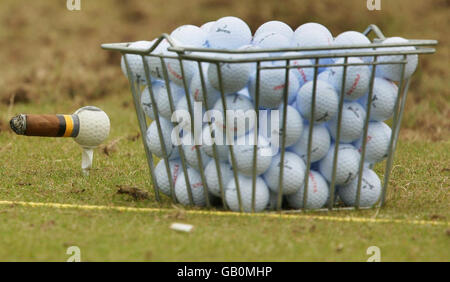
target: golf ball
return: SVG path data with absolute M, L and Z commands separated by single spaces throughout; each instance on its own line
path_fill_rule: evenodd
M 348 102 L 343 105 L 340 128 L 340 136 L 339 143 L 351 143 L 355 141 L 360 138 L 363 133 L 365 119 L 366 117 L 366 113 L 363 107 L 359 103 L 355 102 Z M 338 123 L 338 114 L 333 119 L 328 122 L 328 127 L 332 136 L 334 140 L 336 140 Z
M 316 80 L 316 96 L 314 118 L 314 122 L 318 123 L 327 121 L 333 118 L 336 114 L 338 110 L 338 95 L 332 85 L 327 82 L 320 80 Z M 312 105 L 312 101 L 314 86 L 314 81 L 310 81 L 301 87 L 298 93 L 296 102 L 297 108 L 305 119 L 310 120 Z
M 315 171 L 311 170 L 309 174 L 308 187 L 307 192 L 306 205 L 306 209 L 319 209 L 323 207 L 326 203 L 328 199 L 329 195 L 329 187 L 327 182 L 320 173 Z M 286 197 L 288 203 L 292 208 L 299 209 L 304 207 L 304 194 L 305 184 L 302 184 L 300 188 L 294 193 Z
M 311 151 L 311 163 L 318 161 L 325 157 L 330 147 L 330 135 L 324 124 L 320 124 L 318 125 L 314 125 L 312 130 Z M 309 125 L 304 125 L 304 128 L 299 140 L 299 141 L 287 149 L 293 152 L 300 156 L 306 163 L 307 159 L 307 153 L 309 133 Z
M 374 205 L 379 199 L 381 195 L 382 188 L 380 179 L 374 171 L 370 169 L 364 169 L 362 175 L 360 195 L 360 207 L 370 207 Z M 357 193 L 358 179 L 357 177 L 348 184 L 344 186 L 339 187 L 338 193 L 343 202 L 348 206 L 354 206 L 356 203 Z
M 336 172 L 335 185 L 344 185 L 350 183 L 357 175 L 359 169 L 360 155 L 356 148 L 350 144 L 339 144 L 338 149 L 338 153 L 336 167 Z M 332 144 L 326 156 L 319 163 L 319 172 L 326 178 L 329 183 L 332 179 L 333 164 L 335 148 L 335 144 Z
M 252 178 L 244 175 L 238 175 L 239 195 L 241 200 L 242 207 L 244 212 L 252 212 L 252 198 L 253 193 Z M 264 180 L 260 177 L 256 177 L 254 207 L 256 212 L 262 211 L 268 206 L 269 202 L 269 190 Z M 225 192 L 226 202 L 229 208 L 233 211 L 240 211 L 238 194 L 236 186 L 236 182 L 233 178 L 228 182 L 227 187 Z

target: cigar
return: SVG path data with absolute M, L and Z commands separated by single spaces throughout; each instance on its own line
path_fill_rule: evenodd
M 80 130 L 80 123 L 78 115 L 67 115 L 55 114 L 57 115 L 47 114 L 38 115 L 36 114 L 20 114 L 10 119 L 10 127 L 17 135 L 49 137 L 77 137 Z

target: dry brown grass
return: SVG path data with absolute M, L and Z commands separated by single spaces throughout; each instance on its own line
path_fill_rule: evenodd
M 311 1 L 297 1 L 293 0 L 273 1 L 191 0 L 187 1 L 169 0 L 140 1 L 136 0 L 92 1 L 82 0 L 82 10 L 73 12 L 66 10 L 65 1 L 48 1 L 2 0 L 0 4 L 0 50 L 0 105 L 0 110 L 6 108 L 14 95 L 14 103 L 41 102 L 57 102 L 63 99 L 72 99 L 78 104 L 127 91 L 127 83 L 120 71 L 118 54 L 101 50 L 100 44 L 106 42 L 130 41 L 153 38 L 164 32 L 169 32 L 177 26 L 189 23 L 199 25 L 226 15 L 234 15 L 245 19 L 254 31 L 264 21 L 275 19 L 282 20 L 295 27 L 305 22 L 314 21 L 326 24 L 335 35 L 346 30 L 363 30 L 369 23 L 375 23 L 389 36 L 397 35 L 409 38 L 437 39 L 441 42 L 435 55 L 423 56 L 411 88 L 404 120 L 403 137 L 415 139 L 446 140 L 450 138 L 450 96 L 448 80 L 449 40 L 446 30 L 449 26 L 449 1 L 392 1 L 382 0 L 382 11 L 367 11 L 365 1 L 360 0 L 344 1 L 331 0 Z M 0 114 L 0 129 L 6 126 L 6 115 Z

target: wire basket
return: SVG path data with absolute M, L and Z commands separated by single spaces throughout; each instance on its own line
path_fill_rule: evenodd
M 281 119 L 279 163 L 285 164 L 286 146 L 286 129 L 289 97 L 288 88 L 292 75 L 290 70 L 297 68 L 312 69 L 312 99 L 309 117 L 302 117 L 311 121 L 316 121 L 316 92 L 321 70 L 328 67 L 342 67 L 341 89 L 338 95 L 338 110 L 335 117 L 337 126 L 330 151 L 332 156 L 331 178 L 327 179 L 328 195 L 327 203 L 320 207 L 313 208 L 319 210 L 354 209 L 380 207 L 384 205 L 391 171 L 408 90 L 410 78 L 404 78 L 408 55 L 431 54 L 436 51 L 431 46 L 438 44 L 433 40 L 410 40 L 406 43 L 381 44 L 385 37 L 376 25 L 370 25 L 363 33 L 368 36 L 372 31 L 375 37 L 372 43 L 363 45 L 346 45 L 326 47 L 269 49 L 222 50 L 181 46 L 165 33 L 151 45 L 145 48 L 132 48 L 129 43 L 102 44 L 102 49 L 118 51 L 123 55 L 123 66 L 128 77 L 142 137 L 156 199 L 160 202 L 162 190 L 176 203 L 182 198 L 176 196 L 175 185 L 178 176 L 182 176 L 187 188 L 185 199 L 180 200 L 183 204 L 213 207 L 216 199 L 209 191 L 206 173 L 203 159 L 206 158 L 199 149 L 194 150 L 198 166 L 196 170 L 200 178 L 196 184 L 188 172 L 191 168 L 186 158 L 185 146 L 180 145 L 168 147 L 164 138 L 163 118 L 159 114 L 157 99 L 153 90 L 154 84 L 161 83 L 166 88 L 168 105 L 172 114 L 176 110 L 173 95 L 174 90 L 171 81 L 178 79 L 185 96 L 187 109 L 191 118 L 191 123 L 195 124 L 194 107 L 188 79 L 185 79 L 194 67 L 198 72 L 203 93 L 201 100 L 209 111 L 212 107 L 208 102 L 208 90 L 205 68 L 215 66 L 220 100 L 222 104 L 225 120 L 227 120 L 227 94 L 224 90 L 223 65 L 244 64 L 251 64 L 255 70 L 254 78 L 256 86 L 253 91 L 253 99 L 256 121 L 260 120 L 260 91 L 263 72 L 269 70 L 284 70 L 284 86 L 281 104 Z M 369 205 L 361 205 L 361 190 L 366 188 L 363 179 L 371 111 L 374 93 L 373 89 L 377 68 L 387 64 L 400 66 L 401 71 L 391 124 L 392 128 L 389 138 L 381 192 L 376 202 Z M 370 69 L 369 83 L 359 160 L 357 164 L 358 169 L 353 181 L 356 185 L 356 198 L 353 205 L 344 207 L 337 200 L 337 168 L 343 117 L 345 82 L 349 67 L 367 65 Z M 236 145 L 226 145 L 232 173 L 222 171 L 218 145 L 213 142 L 211 162 L 215 162 L 215 171 L 219 188 L 218 195 L 222 200 L 220 205 L 225 209 L 231 209 L 226 195 L 227 183 L 235 188 L 238 205 L 234 204 L 233 210 L 251 212 L 260 211 L 256 197 L 258 179 L 257 170 L 259 154 L 258 142 L 252 145 L 251 165 L 252 171 L 247 177 L 251 182 L 241 182 L 236 157 Z M 313 126 L 309 126 L 302 134 L 307 134 L 307 150 L 304 159 L 305 166 L 300 208 L 289 210 L 294 211 L 309 209 L 308 200 L 312 159 L 313 141 Z M 161 151 L 158 157 L 152 153 L 146 138 L 148 120 L 141 106 L 141 95 L 148 90 L 152 107 L 151 112 L 157 131 Z M 283 202 L 284 176 L 285 165 L 279 165 L 278 185 L 271 195 L 267 205 L 272 209 L 281 210 Z M 158 159 L 164 160 L 165 189 L 156 181 L 154 161 Z M 126 54 L 139 56 L 142 68 L 140 77 L 133 73 L 131 63 Z M 179 164 L 174 172 L 168 152 L 178 148 Z M 163 43 L 167 43 L 169 53 L 160 54 L 153 51 Z M 308 58 L 312 64 L 298 65 L 291 62 Z M 396 60 L 383 61 L 378 58 L 389 55 L 395 56 Z M 210 118 L 204 127 L 212 130 L 214 123 Z M 178 77 L 167 62 L 179 67 Z M 354 63 L 353 57 L 373 59 Z M 203 186 L 200 196 L 194 189 L 195 185 Z M 329 59 L 342 58 L 338 65 Z M 195 126 L 190 126 L 192 137 L 196 134 L 194 130 Z M 155 81 L 155 63 L 157 75 L 161 81 Z M 255 128 L 259 133 L 260 123 L 256 122 Z M 244 189 L 251 192 L 246 194 L 240 193 Z M 415 47 L 413 48 L 393 48 L 391 47 Z M 171 125 L 177 126 L 178 122 Z

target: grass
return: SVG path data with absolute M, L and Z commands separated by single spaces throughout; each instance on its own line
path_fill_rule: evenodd
M 374 245 L 380 247 L 383 261 L 406 260 L 410 261 L 431 260 L 447 261 L 449 241 L 448 226 L 417 225 L 398 223 L 373 223 L 339 222 L 304 219 L 284 219 L 186 214 L 183 209 L 165 213 L 143 213 L 108 211 L 90 211 L 74 209 L 57 209 L 41 207 L 14 206 L 0 206 L 0 231 L 2 235 L 0 246 L 0 260 L 46 260 L 59 261 L 67 259 L 65 252 L 68 246 L 76 245 L 81 248 L 83 261 L 104 260 L 108 261 L 125 260 L 165 261 L 186 260 L 252 260 L 290 260 L 363 261 L 368 258 L 365 252 L 368 247 Z M 0 161 L 3 165 L 1 172 L 0 199 L 5 200 L 141 207 L 159 207 L 172 208 L 169 199 L 164 198 L 162 204 L 157 204 L 151 192 L 149 200 L 137 201 L 127 195 L 118 195 L 116 185 L 130 185 L 152 192 L 148 170 L 140 138 L 135 140 L 137 133 L 136 118 L 127 92 L 96 104 L 111 114 L 112 132 L 107 144 L 115 143 L 108 155 L 98 149 L 94 156 L 94 169 L 89 177 L 82 176 L 80 169 L 80 147 L 70 139 L 47 139 L 16 136 L 8 132 L 0 133 Z M 446 223 L 449 217 L 449 180 L 448 154 L 450 145 L 448 141 L 435 142 L 425 141 L 400 141 L 390 184 L 387 206 L 380 211 L 334 212 L 329 214 L 340 217 L 348 216 L 440 221 Z M 13 112 L 73 112 L 73 105 L 68 102 L 60 104 L 16 105 Z M 168 229 L 172 221 L 192 224 L 196 227 L 191 234 L 182 234 Z M 382 174 L 382 167 L 377 167 L 377 172 Z
M 382 261 L 448 261 L 450 241 L 449 217 L 450 99 L 448 80 L 449 39 L 445 28 L 448 24 L 449 2 L 445 0 L 433 1 L 382 1 L 382 11 L 367 11 L 365 0 L 284 1 L 236 1 L 226 0 L 82 1 L 82 11 L 67 12 L 65 2 L 5 0 L 0 2 L 0 44 L 4 47 L 0 55 L 0 65 L 9 66 L 0 69 L 0 200 L 140 207 L 165 207 L 174 211 L 161 213 L 140 213 L 0 205 L 0 261 L 65 261 L 67 247 L 74 245 L 81 247 L 82 261 L 130 261 L 221 260 L 366 261 L 366 248 L 374 245 L 380 247 Z M 227 15 L 235 15 L 247 21 L 253 31 L 263 22 L 273 19 L 282 20 L 294 27 L 310 20 L 326 24 L 335 35 L 347 30 L 363 30 L 371 23 L 377 24 L 387 36 L 440 40 L 436 54 L 421 57 L 409 94 L 385 208 L 378 210 L 326 213 L 333 216 L 437 221 L 445 224 L 437 226 L 400 223 L 365 223 L 326 221 L 303 218 L 291 219 L 200 215 L 173 208 L 167 197 L 159 204 L 155 202 L 141 141 L 127 83 L 120 71 L 118 54 L 101 50 L 100 43 L 151 39 L 180 25 L 189 23 L 197 25 Z M 8 127 L 8 119 L 16 113 L 69 113 L 89 103 L 105 110 L 111 118 L 112 128 L 106 155 L 101 149 L 96 151 L 90 177 L 84 177 L 80 172 L 81 150 L 75 142 L 65 139 L 26 138 L 12 134 Z M 117 185 L 135 186 L 150 193 L 150 199 L 138 201 L 126 195 L 117 194 Z M 195 225 L 194 231 L 188 234 L 178 233 L 168 229 L 171 222 L 183 222 Z M 383 166 L 375 168 L 379 175 L 383 175 Z

